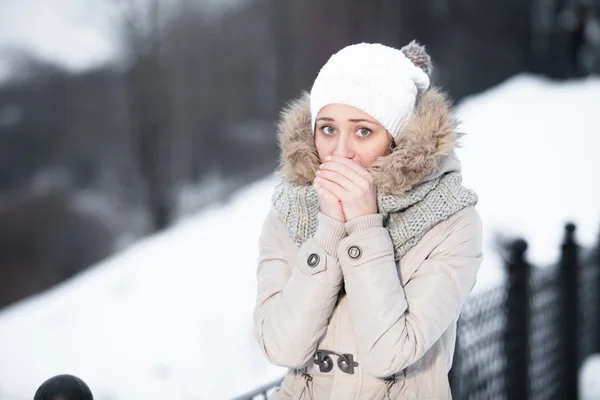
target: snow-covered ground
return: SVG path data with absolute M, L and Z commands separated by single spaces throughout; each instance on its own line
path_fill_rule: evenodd
M 274 183 L 268 179 L 253 184 L 242 190 L 227 204 L 211 207 L 183 221 L 164 233 L 145 239 L 60 286 L 18 304 L 0 313 L 0 400 L 30 399 L 40 383 L 51 376 L 66 373 L 77 375 L 89 384 L 97 400 L 167 399 L 228 399 L 279 377 L 285 371 L 266 363 L 252 337 L 252 310 L 254 305 L 257 240 Z M 600 225 L 600 191 L 596 174 L 600 169 L 600 158 L 595 155 L 600 145 L 600 125 L 595 114 L 600 103 L 600 78 L 560 84 L 528 76 L 518 76 L 497 87 L 463 102 L 460 113 L 466 135 L 459 153 L 463 160 L 465 184 L 477 190 L 480 196 L 479 209 L 484 220 L 486 257 L 476 290 L 483 290 L 503 279 L 500 260 L 494 255 L 494 232 L 523 235 L 531 241 L 530 259 L 544 265 L 556 258 L 564 222 L 571 219 L 579 225 L 578 237 L 583 244 L 592 245 Z
M 590 356 L 586 359 L 581 367 L 579 377 L 579 392 L 580 400 L 596 400 L 600 399 L 600 354 L 595 354 Z
M 484 273 L 480 274 L 477 290 L 483 289 L 501 277 L 501 270 L 493 268 L 501 264 L 495 244 L 496 236 L 511 237 L 522 236 L 529 241 L 528 253 L 529 259 L 541 266 L 548 265 L 557 259 L 565 222 L 572 221 L 577 224 L 577 237 L 582 244 L 591 245 L 597 239 L 600 228 L 600 187 L 597 183 L 600 160 L 596 151 L 600 148 L 600 121 L 597 116 L 600 105 L 600 79 L 596 77 L 568 83 L 551 82 L 545 79 L 526 75 L 519 75 L 496 87 L 461 102 L 458 116 L 463 122 L 461 130 L 467 134 L 458 153 L 463 163 L 464 184 L 475 189 L 481 198 L 478 207 L 483 219 L 486 254 Z

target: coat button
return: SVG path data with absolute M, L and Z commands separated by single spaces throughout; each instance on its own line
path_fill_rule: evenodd
M 319 264 L 320 260 L 319 254 L 313 253 L 309 255 L 307 262 L 309 267 L 313 268 L 317 266 Z
M 346 371 L 348 370 L 348 364 L 346 360 L 342 359 L 340 359 L 339 364 L 340 369 L 345 372 Z
M 352 246 L 348 249 L 348 253 L 349 257 L 353 259 L 357 259 L 361 257 L 362 253 L 362 252 L 361 248 L 355 245 L 353 246 Z

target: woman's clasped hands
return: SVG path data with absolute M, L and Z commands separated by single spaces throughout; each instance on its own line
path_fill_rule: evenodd
M 339 156 L 332 155 L 327 157 L 316 174 L 314 185 L 322 212 L 330 217 L 342 222 L 346 222 L 358 217 L 377 213 L 377 193 L 371 173 L 358 161 Z

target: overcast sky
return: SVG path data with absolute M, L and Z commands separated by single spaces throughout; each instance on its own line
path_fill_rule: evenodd
M 62 64 L 69 69 L 78 70 L 88 68 L 114 58 L 118 51 L 115 36 L 111 35 L 108 26 L 110 14 L 107 6 L 97 5 L 108 1 L 88 0 L 0 0 L 0 49 L 14 47 L 29 50 L 39 57 Z M 8 73 L 6 65 L 2 66 L 2 54 L 0 54 L 0 79 Z
M 40 58 L 60 64 L 71 70 L 82 70 L 115 59 L 120 52 L 118 37 L 114 34 L 118 18 L 116 5 L 124 0 L 0 0 L 0 82 L 10 74 L 10 62 L 6 58 L 7 52 L 1 50 L 13 47 L 28 50 Z M 242 3 L 247 0 L 160 0 L 166 4 L 175 5 L 187 1 L 196 6 L 202 7 L 203 13 L 221 11 Z M 141 4 L 149 0 L 126 0 Z

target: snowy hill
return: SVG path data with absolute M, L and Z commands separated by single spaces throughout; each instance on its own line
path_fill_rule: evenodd
M 40 383 L 51 376 L 63 373 L 75 374 L 87 382 L 98 400 L 171 399 L 228 399 L 283 375 L 283 370 L 269 365 L 263 358 L 252 337 L 252 313 L 255 291 L 256 245 L 262 222 L 267 211 L 274 182 L 266 180 L 251 185 L 234 196 L 231 203 L 205 210 L 164 233 L 143 240 L 68 282 L 0 313 L 0 400 L 30 399 Z M 476 290 L 483 290 L 502 278 L 501 262 L 494 256 L 493 239 L 496 231 L 523 235 L 531 241 L 530 257 L 534 262 L 547 263 L 556 258 L 563 223 L 569 219 L 579 224 L 579 240 L 585 244 L 592 244 L 600 224 L 600 190 L 596 185 L 600 162 L 595 153 L 600 146 L 600 124 L 593 115 L 600 102 L 600 78 L 564 84 L 551 83 L 534 77 L 519 76 L 494 89 L 466 100 L 461 106 L 460 115 L 466 136 L 459 154 L 464 162 L 464 183 L 478 191 L 485 232 L 486 257 Z
M 485 247 L 484 273 L 479 276 L 478 291 L 500 276 L 494 267 L 501 265 L 494 241 L 497 234 L 508 237 L 522 236 L 529 241 L 528 257 L 542 267 L 557 259 L 565 222 L 572 221 L 577 224 L 577 238 L 584 246 L 595 243 L 600 227 L 600 187 L 597 183 L 600 161 L 596 149 L 600 149 L 600 122 L 597 117 L 600 101 L 600 81 L 597 77 L 568 83 L 560 83 L 525 75 L 514 77 L 503 84 L 464 101 L 460 106 L 459 117 L 463 122 L 461 130 L 467 133 L 459 153 L 463 166 L 464 184 L 477 190 L 480 200 L 478 207 L 483 219 Z
M 7 400 L 31 398 L 37 387 L 47 377 L 63 372 L 75 374 L 86 381 L 97 399 L 225 399 L 281 374 L 281 370 L 267 365 L 252 338 L 251 318 L 254 294 L 256 243 L 263 217 L 267 212 L 272 183 L 260 182 L 239 193 L 233 203 L 220 208 L 208 209 L 165 233 L 145 240 L 93 268 L 79 277 L 36 298 L 22 303 L 2 315 L 0 325 L 0 397 Z

